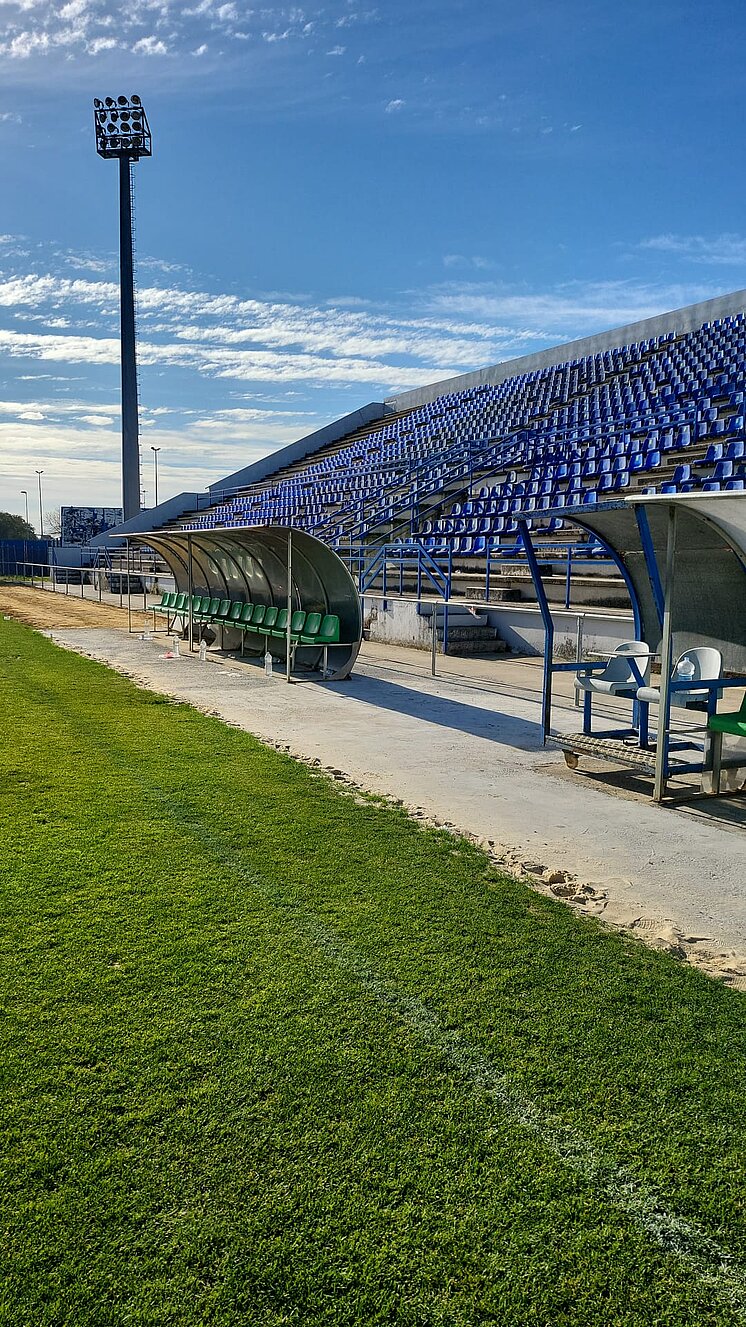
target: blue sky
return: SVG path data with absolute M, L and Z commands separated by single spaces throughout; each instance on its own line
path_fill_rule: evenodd
M 153 131 L 154 157 L 136 167 L 143 483 L 152 504 L 151 445 L 160 446 L 160 497 L 205 484 L 366 401 L 746 285 L 745 168 L 742 123 L 746 10 L 735 0 L 626 0 L 527 0 L 522 4 L 468 0 L 332 0 L 254 7 L 243 0 L 131 0 L 123 10 L 106 0 L 17 0 L 0 8 L 0 508 L 23 513 L 23 487 L 36 520 L 36 469 L 44 469 L 44 509 L 67 503 L 117 504 L 120 499 L 116 165 L 96 157 L 91 99 L 122 92 L 142 95 Z

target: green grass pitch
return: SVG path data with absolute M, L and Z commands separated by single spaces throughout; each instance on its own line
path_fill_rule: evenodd
M 745 999 L 682 965 L 604 930 L 498 873 L 475 847 L 445 832 L 421 830 L 399 809 L 358 801 L 304 767 L 214 720 L 147 692 L 14 623 L 0 621 L 0 873 L 2 920 L 0 1324 L 16 1327 L 256 1327 L 394 1324 L 403 1327 L 579 1327 L 734 1324 L 746 1321 L 746 1223 L 744 1219 Z

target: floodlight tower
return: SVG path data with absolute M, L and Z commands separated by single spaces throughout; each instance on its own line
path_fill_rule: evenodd
M 136 515 L 141 508 L 138 403 L 136 360 L 132 212 L 132 165 L 142 157 L 152 156 L 151 134 L 146 115 L 139 96 L 94 99 L 94 115 L 97 153 L 104 159 L 119 159 L 120 319 L 122 415 L 123 514 L 125 521 Z

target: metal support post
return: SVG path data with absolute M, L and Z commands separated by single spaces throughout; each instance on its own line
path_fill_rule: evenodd
M 141 510 L 138 407 L 135 337 L 135 320 L 131 188 L 131 158 L 123 154 L 119 159 L 120 230 L 120 326 L 122 406 L 123 515 L 126 522 Z
M 187 562 L 189 606 L 188 626 L 189 642 L 188 640 L 190 654 L 193 650 L 194 638 L 193 599 L 193 571 L 192 548 L 192 536 L 188 532 L 187 539 Z
M 662 627 L 664 612 L 664 594 L 662 586 L 647 514 L 642 504 L 635 504 L 635 516 L 647 571 L 650 581 L 652 594 L 658 620 L 659 627 Z
M 519 519 L 518 528 L 525 551 L 544 627 L 545 636 L 544 647 L 544 665 L 542 711 L 542 728 L 543 740 L 545 745 L 550 732 L 551 718 L 554 625 L 534 548 L 526 521 Z
M 127 557 L 127 582 L 128 632 L 131 632 L 132 627 L 131 592 L 130 561 L 130 545 L 129 540 L 126 541 Z
M 577 613 L 575 660 L 577 663 L 581 663 L 583 655 L 584 623 L 585 614 Z M 580 692 L 576 689 L 574 703 L 576 708 L 579 708 L 582 704 Z
M 672 615 L 677 523 L 677 507 L 671 503 L 668 508 L 668 523 L 661 650 L 661 666 L 660 689 L 655 760 L 655 776 L 653 797 L 656 802 L 661 802 L 665 795 L 668 770 L 668 735 L 670 723 L 670 687 L 672 652 Z
M 292 606 L 292 528 L 289 526 L 287 544 L 287 606 L 286 643 L 286 681 L 289 685 L 291 679 L 291 628 Z
M 433 603 L 432 607 L 431 626 L 431 670 L 432 676 L 436 676 L 437 639 L 437 604 Z
M 569 610 L 571 602 L 571 588 L 572 566 L 572 548 L 568 545 L 566 559 L 566 574 L 565 597 L 565 608 Z

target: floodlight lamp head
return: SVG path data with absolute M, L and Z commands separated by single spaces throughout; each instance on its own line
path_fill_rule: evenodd
M 139 96 L 134 95 L 130 98 L 121 95 L 116 98 L 108 97 L 104 99 L 94 98 L 94 120 L 97 153 L 104 158 L 124 158 L 135 161 L 144 156 L 152 156 L 152 139 L 148 121 Z

